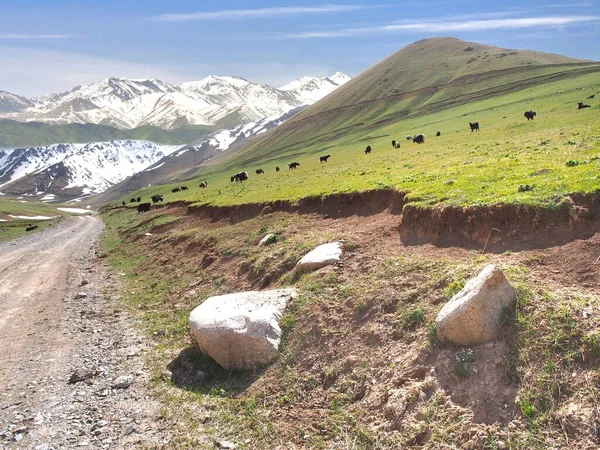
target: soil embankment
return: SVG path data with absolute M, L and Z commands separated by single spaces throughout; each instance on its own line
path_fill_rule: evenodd
M 398 228 L 403 245 L 415 245 L 429 243 L 444 247 L 455 246 L 480 249 L 485 247 L 487 251 L 496 252 L 525 249 L 543 248 L 593 236 L 600 228 L 594 219 L 600 212 L 600 195 L 580 195 L 568 197 L 553 207 L 507 204 L 472 206 L 443 206 L 425 207 L 408 202 L 405 193 L 389 189 L 383 189 L 352 193 L 336 194 L 319 197 L 306 197 L 296 202 L 280 201 L 261 203 L 252 203 L 230 206 L 218 206 L 207 204 L 193 205 L 183 202 L 165 205 L 166 208 L 188 208 L 185 215 L 200 219 L 208 219 L 214 222 L 225 220 L 233 224 L 274 212 L 305 214 L 320 214 L 327 218 L 341 218 L 355 215 L 366 217 L 386 211 L 399 217 Z

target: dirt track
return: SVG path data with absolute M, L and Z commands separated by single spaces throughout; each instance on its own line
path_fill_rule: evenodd
M 147 399 L 145 388 L 148 378 L 143 366 L 142 354 L 146 345 L 137 335 L 127 314 L 121 310 L 117 289 L 119 283 L 96 256 L 98 239 L 103 229 L 102 220 L 93 216 L 67 218 L 59 225 L 34 236 L 0 246 L 0 447 L 48 449 L 63 448 L 114 448 L 135 447 L 143 442 L 155 448 L 165 442 L 158 435 L 158 428 L 153 422 L 156 405 Z M 68 378 L 75 369 L 89 369 L 91 378 L 71 385 Z M 120 376 L 128 376 L 134 379 L 130 387 L 123 389 L 113 388 L 114 380 Z

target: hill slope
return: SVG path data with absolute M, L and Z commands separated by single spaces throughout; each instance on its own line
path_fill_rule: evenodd
M 565 79 L 584 73 L 597 73 L 600 69 L 597 63 L 533 51 L 510 50 L 462 41 L 454 38 L 431 38 L 409 45 L 378 63 L 354 78 L 324 99 L 307 109 L 285 125 L 270 133 L 241 152 L 238 163 L 243 164 L 244 160 L 254 160 L 258 154 L 268 154 L 305 148 L 315 142 L 322 143 L 326 141 L 363 130 L 365 134 L 382 126 L 445 109 L 515 91 L 554 80 Z

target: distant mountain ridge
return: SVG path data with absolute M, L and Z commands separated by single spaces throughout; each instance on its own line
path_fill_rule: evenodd
M 23 97 L 0 90 L 0 117 L 23 122 L 35 121 L 51 124 L 89 123 L 127 129 L 148 125 L 166 129 L 173 129 L 190 125 L 209 125 L 230 124 L 237 125 L 283 114 L 297 107 L 313 103 L 349 81 L 350 77 L 338 71 L 334 76 L 322 78 L 304 77 L 278 89 L 265 84 L 252 82 L 240 77 L 210 76 L 202 80 L 173 85 L 154 79 L 108 78 L 89 85 L 78 86 L 66 92 L 31 98 Z
M 101 192 L 137 172 L 142 170 L 176 150 L 182 146 L 159 145 L 151 142 L 126 140 L 122 141 L 93 142 L 85 144 L 58 144 L 16 149 L 12 151 L 0 151 L 0 188 L 3 192 L 22 195 L 29 195 L 69 197 L 78 197 Z

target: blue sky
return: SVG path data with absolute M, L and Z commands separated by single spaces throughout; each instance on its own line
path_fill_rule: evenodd
M 483 0 L 425 1 L 365 1 L 286 2 L 209 0 L 205 1 L 174 0 L 168 1 L 105 0 L 101 2 L 78 0 L 1 0 L 0 7 L 0 89 L 26 96 L 40 95 L 67 90 L 78 84 L 91 83 L 110 76 L 138 78 L 156 78 L 172 83 L 197 80 L 209 75 L 235 75 L 277 86 L 303 75 L 323 76 L 342 71 L 354 76 L 388 55 L 417 40 L 437 36 L 453 36 L 461 39 L 509 48 L 537 50 L 600 61 L 600 1 L 532 0 L 489 2 Z

